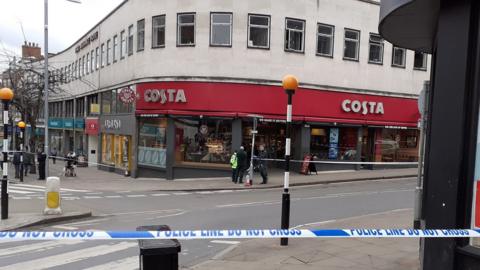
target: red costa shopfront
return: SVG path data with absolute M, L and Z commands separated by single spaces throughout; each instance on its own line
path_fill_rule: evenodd
M 286 95 L 281 87 L 265 85 L 225 83 L 185 82 L 157 82 L 137 84 L 136 89 L 137 93 L 136 114 L 138 118 L 138 164 L 140 174 L 150 171 L 164 173 L 166 178 L 173 178 L 228 175 L 228 163 L 230 154 L 241 145 L 250 146 L 250 132 L 252 128 L 251 114 L 263 116 L 258 126 L 258 135 L 255 146 L 264 145 L 270 158 L 282 158 L 284 153 L 283 147 L 285 130 Z M 300 88 L 293 97 L 293 114 L 294 126 L 292 152 L 295 159 L 302 159 L 306 153 L 314 154 L 318 159 L 336 161 L 413 161 L 417 160 L 418 144 L 417 124 L 419 117 L 416 99 L 392 97 Z M 337 169 L 326 165 L 325 169 Z

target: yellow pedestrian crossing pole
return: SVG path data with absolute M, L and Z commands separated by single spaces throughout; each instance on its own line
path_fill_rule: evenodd
M 7 190 L 8 186 L 8 134 L 9 116 L 8 112 L 9 108 L 9 103 L 13 100 L 14 94 L 12 90 L 8 88 L 2 88 L 0 91 L 0 99 L 3 103 L 3 120 L 4 126 L 3 131 L 4 135 L 3 146 L 3 161 L 2 165 L 3 169 L 3 177 L 1 183 L 1 220 L 8 219 L 8 194 Z

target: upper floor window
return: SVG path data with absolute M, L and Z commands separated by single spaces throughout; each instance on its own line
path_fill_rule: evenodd
M 152 18 L 152 37 L 153 35 L 152 42 L 152 48 L 164 47 L 165 45 L 165 15 L 159 15 L 161 16 L 156 16 Z
M 177 22 L 178 26 L 177 31 L 177 45 L 180 46 L 194 46 L 195 44 L 195 13 L 190 13 L 186 14 L 177 14 Z
M 427 70 L 427 54 L 420 52 L 415 52 L 414 55 L 414 69 L 425 70 Z
M 334 26 L 325 24 L 318 23 L 317 26 L 317 49 L 316 51 L 317 55 L 332 57 L 333 57 L 334 35 Z
M 370 34 L 369 41 L 369 63 L 382 64 L 383 64 L 383 58 L 384 44 L 383 40 L 380 35 L 374 34 Z
M 257 15 L 249 14 L 248 21 L 248 47 L 255 48 L 264 48 L 268 49 L 270 46 L 270 16 L 262 15 Z
M 359 49 L 360 43 L 359 45 L 360 37 L 360 31 L 356 30 L 349 29 L 345 29 L 344 38 L 344 54 L 343 58 L 349 60 L 354 60 L 358 61 L 359 57 Z
M 211 13 L 211 18 L 210 41 L 210 45 L 215 46 L 232 46 L 232 13 Z
M 96 49 L 96 63 L 95 67 L 98 71 L 99 68 L 100 62 L 100 49 L 98 46 Z
M 286 27 L 285 30 L 285 50 L 295 52 L 304 52 L 304 42 L 305 24 L 305 20 L 291 19 L 287 18 L 285 22 Z
M 73 79 L 77 79 L 78 75 L 77 74 L 77 62 L 78 64 L 77 60 L 76 60 L 73 65 L 74 65 L 73 68 Z
M 105 66 L 106 60 L 105 48 L 105 44 L 103 44 L 105 43 L 101 44 L 101 57 L 100 55 L 101 63 L 101 67 L 103 68 Z
M 126 35 L 124 30 L 122 30 L 120 36 L 120 59 L 123 59 L 126 55 L 127 50 L 126 45 Z
M 145 20 L 143 19 L 138 21 L 137 22 L 137 51 L 141 51 L 144 50 L 145 36 Z
M 133 46 L 134 36 L 133 29 L 133 25 L 130 25 L 128 28 L 128 55 L 132 55 L 133 53 Z
M 87 71 L 86 67 L 87 67 L 85 59 L 85 54 L 82 58 L 82 75 L 83 77 L 86 73 L 86 69 Z M 87 58 L 88 60 L 88 57 Z
M 115 62 L 117 61 L 118 49 L 118 37 L 116 34 L 113 39 L 113 46 L 112 55 L 113 53 L 112 61 Z
M 87 53 L 86 58 L 86 74 L 89 74 L 90 70 L 90 53 Z
M 404 48 L 395 47 L 394 45 L 393 49 L 392 58 L 392 66 L 399 67 L 405 67 L 406 51 Z
M 109 65 L 111 61 L 112 57 L 111 40 L 109 40 L 111 39 L 107 40 L 107 46 L 106 61 L 107 65 Z
M 92 50 L 90 55 L 91 57 L 91 63 L 90 61 L 91 65 L 89 67 L 91 71 L 91 73 L 93 73 L 95 69 L 95 50 Z

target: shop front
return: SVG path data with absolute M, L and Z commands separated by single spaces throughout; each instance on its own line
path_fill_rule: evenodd
M 135 161 L 135 155 L 132 145 L 135 145 L 136 121 L 134 114 L 129 114 L 127 115 L 107 115 L 101 116 L 99 120 L 100 124 L 100 139 L 101 143 L 100 168 L 125 174 L 131 174 L 135 175 L 136 171 L 133 165 Z
M 97 118 L 90 118 L 90 117 L 85 119 L 85 136 L 87 136 L 87 157 L 89 164 L 95 164 L 99 163 L 99 154 L 98 156 L 99 142 L 98 138 L 99 132 L 99 119 Z
M 62 155 L 64 152 L 64 146 L 65 144 L 63 130 L 64 126 L 64 122 L 62 118 L 50 118 L 48 119 L 49 137 L 49 146 L 50 152 L 55 151 L 57 152 L 57 155 Z
M 136 114 L 138 118 L 139 143 L 137 149 L 139 158 L 138 165 L 153 170 L 161 171 L 168 179 L 189 177 L 228 175 L 228 162 L 230 154 L 243 144 L 250 154 L 254 114 L 259 117 L 254 152 L 260 144 L 266 149 L 268 158 L 279 159 L 284 158 L 286 95 L 281 87 L 274 86 L 247 84 L 193 82 L 159 82 L 157 83 L 144 83 L 136 85 L 137 93 Z M 292 157 L 300 161 L 308 154 L 319 160 L 335 162 L 340 161 L 338 165 L 329 163 L 319 166 L 321 170 L 331 170 L 347 168 L 358 168 L 354 165 L 343 164 L 349 161 L 401 162 L 406 161 L 416 161 L 418 153 L 418 136 L 417 123 L 419 116 L 416 99 L 410 98 L 392 97 L 301 88 L 296 93 L 293 99 Z M 275 165 L 281 166 L 281 162 Z

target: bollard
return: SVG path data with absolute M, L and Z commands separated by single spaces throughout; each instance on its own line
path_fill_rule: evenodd
M 62 214 L 62 211 L 60 205 L 60 179 L 57 177 L 48 177 L 46 182 L 45 197 L 45 205 L 44 214 L 47 215 L 57 215 Z
M 178 254 L 181 250 L 181 246 L 177 239 L 148 240 L 139 240 L 139 246 L 140 250 L 139 259 L 140 270 L 150 270 L 154 269 L 171 270 L 178 270 Z M 165 225 L 152 225 L 148 226 L 143 226 L 137 227 L 136 231 L 168 231 L 170 230 L 169 226 Z

